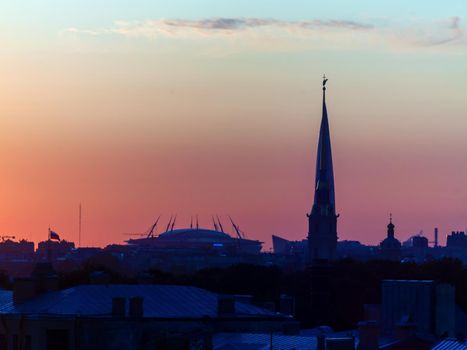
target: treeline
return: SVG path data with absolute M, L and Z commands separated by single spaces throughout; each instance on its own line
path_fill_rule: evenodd
M 329 317 L 324 322 L 337 330 L 353 328 L 357 322 L 363 319 L 363 304 L 379 304 L 381 300 L 381 282 L 385 279 L 393 279 L 434 280 L 451 284 L 456 287 L 456 303 L 467 312 L 467 268 L 457 259 L 444 259 L 423 264 L 403 263 L 376 260 L 365 262 L 350 260 L 338 260 L 325 269 L 326 282 L 313 284 L 314 279 L 310 270 L 291 272 L 286 272 L 275 266 L 269 267 L 253 265 L 237 265 L 222 269 L 216 268 L 203 270 L 187 275 L 178 275 L 151 269 L 136 278 L 130 278 L 102 266 L 89 264 L 81 270 L 59 274 L 61 288 L 66 288 L 81 284 L 96 283 L 149 283 L 187 285 L 192 285 L 218 293 L 229 294 L 251 295 L 254 302 L 260 305 L 278 303 L 281 295 L 285 294 L 294 298 L 295 302 L 296 318 L 305 326 L 309 327 L 323 324 L 323 321 L 314 317 L 317 313 L 311 302 L 312 295 L 316 295 L 316 289 L 320 294 L 325 293 L 330 305 L 326 312 Z M 8 279 L 4 276 L 0 276 L 0 283 L 8 286 Z

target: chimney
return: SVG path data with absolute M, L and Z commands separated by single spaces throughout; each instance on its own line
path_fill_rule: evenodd
M 319 334 L 317 337 L 317 345 L 316 350 L 326 350 L 325 341 L 326 339 L 324 334 Z
M 279 312 L 286 315 L 290 315 L 293 316 L 294 314 L 294 299 L 291 297 L 284 294 L 280 296 L 279 305 Z
M 235 314 L 235 297 L 231 296 L 223 295 L 219 295 L 218 297 L 217 308 L 218 314 L 219 316 L 224 315 L 230 315 Z
M 113 297 L 112 300 L 112 315 L 115 317 L 124 317 L 126 312 L 126 299 L 123 297 Z
M 359 334 L 360 342 L 359 340 L 358 350 L 377 350 L 379 346 L 379 327 L 377 321 L 363 321 L 358 323 Z
M 132 317 L 142 317 L 144 313 L 144 309 L 143 304 L 144 299 L 141 297 L 133 297 L 129 299 L 129 316 Z

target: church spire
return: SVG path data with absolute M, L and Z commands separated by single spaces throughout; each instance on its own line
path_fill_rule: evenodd
M 315 193 L 313 210 L 318 210 L 328 212 L 335 215 L 335 201 L 334 186 L 333 167 L 331 146 L 329 126 L 326 103 L 326 82 L 329 80 L 323 75 L 323 95 L 322 116 L 318 144 L 316 170 L 315 181 Z
M 387 237 L 390 238 L 394 239 L 394 230 L 395 226 L 392 222 L 392 213 L 390 213 L 390 221 L 388 225 L 387 226 Z
M 311 212 L 308 216 L 309 220 L 309 227 L 308 238 L 310 262 L 313 263 L 321 260 L 328 261 L 334 259 L 336 255 L 337 235 L 337 218 L 335 208 L 334 179 L 329 124 L 326 103 L 326 84 L 328 80 L 324 75 L 323 77 L 322 88 L 323 92 L 322 113 L 318 144 L 316 166 L 314 203 Z

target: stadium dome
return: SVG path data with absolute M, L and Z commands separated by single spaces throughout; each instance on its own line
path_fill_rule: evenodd
M 221 240 L 232 239 L 232 237 L 226 233 L 214 230 L 202 228 L 184 228 L 182 229 L 176 229 L 159 234 L 159 239 L 187 240 Z

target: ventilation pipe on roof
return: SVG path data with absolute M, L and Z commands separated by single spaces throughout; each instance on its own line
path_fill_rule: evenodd
M 325 339 L 326 339 L 324 334 L 319 334 L 317 337 L 317 343 L 316 350 L 326 350 L 325 347 Z
M 126 312 L 126 298 L 122 297 L 113 297 L 112 300 L 112 316 L 117 317 L 124 317 Z
M 129 299 L 129 316 L 132 317 L 142 317 L 144 313 L 144 309 L 143 305 L 144 299 L 141 297 L 133 297 Z

